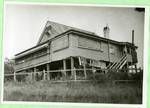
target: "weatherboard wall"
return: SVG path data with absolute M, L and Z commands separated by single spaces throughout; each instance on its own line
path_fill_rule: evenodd
M 54 61 L 62 60 L 72 56 L 78 56 L 87 58 L 96 60 L 107 61 L 113 62 L 121 58 L 122 56 L 122 49 L 119 45 L 111 44 L 103 41 L 97 40 L 92 39 L 94 38 L 89 38 L 87 37 L 74 34 L 65 34 L 51 40 L 49 44 L 50 45 L 47 49 L 47 53 L 46 54 L 30 60 L 28 61 L 25 60 L 25 62 L 21 63 L 17 65 L 16 64 L 16 69 L 24 69 L 26 68 L 38 66 L 38 65 Z
M 110 61 L 112 62 L 117 60 L 121 58 L 122 56 L 122 51 L 119 45 L 110 44 L 109 42 L 109 44 L 105 42 L 98 40 L 94 40 L 86 37 L 82 37 L 74 34 L 70 34 L 69 38 L 70 48 L 72 56 L 81 56 L 87 58 L 98 60 L 106 61 Z M 79 45 L 79 40 L 81 43 L 81 37 L 83 41 L 84 44 L 85 42 L 85 47 L 83 44 L 83 46 Z M 92 45 L 97 47 L 94 50 L 94 47 L 86 47 L 86 45 L 89 45 L 88 44 L 90 45 L 94 44 Z M 110 53 L 110 48 L 113 48 L 114 52 Z M 97 45 L 93 43 L 95 42 L 95 43 L 99 42 L 100 45 L 98 46 L 99 45 L 95 46 Z M 86 41 L 83 40 L 85 39 Z M 99 47 L 101 48 L 98 48 Z

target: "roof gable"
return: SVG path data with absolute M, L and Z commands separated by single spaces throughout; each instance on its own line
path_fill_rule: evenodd
M 90 31 L 83 30 L 76 28 L 68 26 L 54 22 L 50 21 L 47 21 L 47 22 L 41 35 L 37 44 L 43 43 L 44 42 L 60 34 L 72 29 L 82 31 L 87 33 L 94 34 L 93 32 L 88 32 Z
M 57 35 L 62 33 L 70 29 L 70 27 L 64 25 L 49 21 L 48 20 L 41 35 L 37 44 L 43 43 L 44 42 L 50 39 L 51 38 L 52 38 Z

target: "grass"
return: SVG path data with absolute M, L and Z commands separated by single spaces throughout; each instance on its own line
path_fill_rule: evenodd
M 73 83 L 75 82 L 57 83 L 51 83 L 47 81 L 41 81 L 37 82 L 32 82 L 28 83 L 24 82 L 6 82 L 4 85 L 4 101 L 31 101 L 50 102 L 79 102 L 86 103 L 84 102 L 91 103 L 112 103 L 131 104 L 141 104 L 142 102 L 142 87 L 137 84 L 121 84 L 113 85 L 109 83 L 101 83 L 91 82 L 87 83 L 83 82 L 79 82 Z

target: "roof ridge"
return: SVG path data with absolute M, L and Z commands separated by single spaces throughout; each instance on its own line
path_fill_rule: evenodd
M 75 27 L 70 26 L 57 22 L 48 20 L 47 23 L 50 22 L 62 25 L 63 26 L 65 26 L 72 29 L 76 29 L 77 30 L 86 32 L 92 34 L 96 34 L 94 32 L 83 29 L 82 29 Z

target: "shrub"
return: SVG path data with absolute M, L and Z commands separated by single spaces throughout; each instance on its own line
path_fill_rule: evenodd
M 126 72 L 118 71 L 120 72 L 113 71 L 109 71 L 106 75 L 108 80 L 128 80 L 129 78 L 128 73 Z

